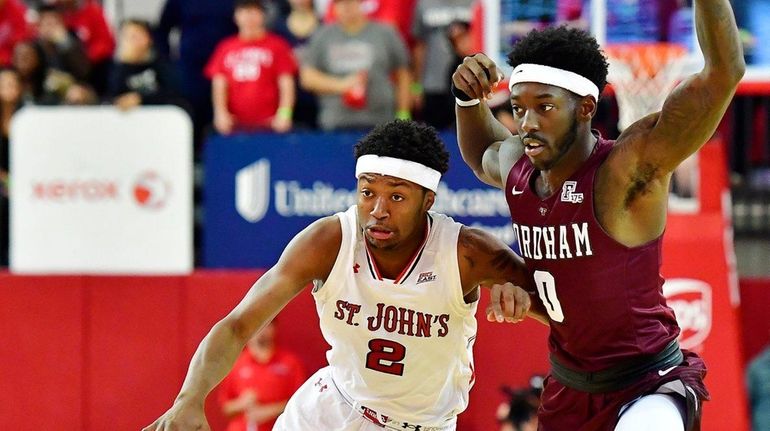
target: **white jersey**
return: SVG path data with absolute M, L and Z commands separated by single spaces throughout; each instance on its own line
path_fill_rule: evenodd
M 463 296 L 457 254 L 457 243 L 461 226 L 445 215 L 429 212 L 428 229 L 424 242 L 396 280 L 383 279 L 372 257 L 357 221 L 357 208 L 353 206 L 345 212 L 337 214 L 342 225 L 342 243 L 334 266 L 325 284 L 317 283 L 313 292 L 323 335 L 332 348 L 326 353 L 334 383 L 346 398 L 356 404 L 401 421 L 431 426 L 442 426 L 454 421 L 456 416 L 466 408 L 470 389 L 474 379 L 472 350 L 477 328 L 475 316 L 477 303 L 466 304 Z

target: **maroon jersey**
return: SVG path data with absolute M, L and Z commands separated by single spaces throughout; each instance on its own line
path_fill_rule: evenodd
M 506 181 L 505 193 L 522 256 L 537 286 L 538 293 L 550 316 L 549 350 L 562 364 L 577 371 L 592 372 L 608 368 L 640 355 L 653 355 L 659 352 L 678 336 L 680 331 L 671 308 L 667 306 L 662 291 L 663 279 L 660 274 L 662 239 L 658 238 L 639 247 L 626 247 L 609 236 L 597 221 L 594 210 L 594 179 L 597 171 L 613 147 L 614 142 L 599 138 L 594 151 L 586 162 L 564 182 L 562 189 L 543 200 L 533 190 L 538 173 L 527 156 L 522 156 L 513 167 Z

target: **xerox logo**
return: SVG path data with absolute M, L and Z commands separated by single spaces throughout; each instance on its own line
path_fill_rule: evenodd
M 709 284 L 699 280 L 691 279 L 669 279 L 664 284 L 663 291 L 669 305 L 674 311 L 681 330 L 679 342 L 682 348 L 689 349 L 696 348 L 702 344 L 709 335 L 712 321 L 712 289 Z
M 87 179 L 63 179 L 41 180 L 33 181 L 32 186 L 33 195 L 35 200 L 57 203 L 92 202 L 114 201 L 118 199 L 119 195 L 119 184 L 116 179 L 94 178 Z
M 170 184 L 154 171 L 144 171 L 138 177 L 133 186 L 132 193 L 135 201 L 140 207 L 150 209 L 160 209 L 166 204 L 170 195 Z
M 119 203 L 123 199 L 132 199 L 139 207 L 153 209 L 163 208 L 169 198 L 171 188 L 169 182 L 161 177 L 157 172 L 147 170 L 138 175 L 133 183 L 112 178 L 62 179 L 55 179 L 33 180 L 32 185 L 32 191 L 33 199 L 47 203 L 77 205 L 82 204 Z
M 265 215 L 268 209 L 270 201 L 270 161 L 266 159 L 260 159 L 238 171 L 235 178 L 236 184 L 236 210 L 244 219 L 252 223 L 260 221 Z

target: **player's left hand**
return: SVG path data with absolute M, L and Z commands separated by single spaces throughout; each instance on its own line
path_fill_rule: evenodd
M 486 310 L 487 320 L 491 322 L 504 322 L 516 323 L 522 321 L 526 315 L 531 305 L 530 296 L 525 290 L 509 282 L 502 284 L 495 284 L 490 287 L 490 302 Z

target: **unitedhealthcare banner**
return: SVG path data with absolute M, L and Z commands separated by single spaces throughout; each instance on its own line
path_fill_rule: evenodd
M 192 127 L 187 113 L 176 107 L 142 107 L 125 113 L 113 107 L 28 107 L 20 111 L 13 119 L 11 130 L 11 270 L 16 273 L 135 274 L 184 274 L 193 270 L 192 187 Z
M 203 248 L 204 266 L 222 268 L 267 268 L 272 266 L 293 236 L 318 218 L 345 210 L 357 201 L 353 145 L 364 135 L 352 133 L 299 133 L 286 135 L 264 134 L 211 137 L 206 144 L 204 159 L 206 168 L 204 197 L 205 225 Z M 450 153 L 450 170 L 442 179 L 433 210 L 444 213 L 467 225 L 486 229 L 510 245 L 515 242 L 503 193 L 480 182 L 462 161 L 454 133 L 443 133 L 442 137 Z

